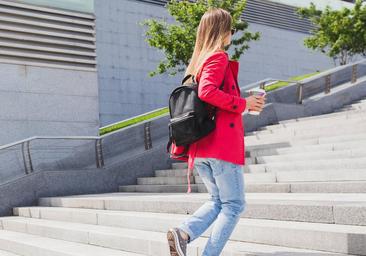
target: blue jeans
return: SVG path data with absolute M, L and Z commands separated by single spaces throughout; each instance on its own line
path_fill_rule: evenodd
M 206 187 L 210 196 L 209 200 L 198 209 L 178 227 L 190 235 L 189 243 L 199 237 L 215 221 L 213 228 L 208 241 L 204 249 L 202 256 L 219 256 L 240 218 L 240 214 L 244 211 L 246 204 L 245 198 L 244 179 L 242 165 L 236 164 L 219 159 L 213 158 L 206 158 L 196 157 L 194 166 Z

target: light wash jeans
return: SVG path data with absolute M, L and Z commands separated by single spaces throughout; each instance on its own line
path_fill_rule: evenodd
M 196 157 L 194 166 L 206 187 L 211 198 L 206 202 L 182 223 L 178 227 L 190 235 L 189 243 L 199 237 L 215 221 L 208 241 L 204 249 L 202 256 L 219 256 L 240 218 L 240 214 L 245 210 L 246 203 L 245 196 L 244 179 L 242 165 L 236 164 L 219 159 L 213 158 L 206 158 Z

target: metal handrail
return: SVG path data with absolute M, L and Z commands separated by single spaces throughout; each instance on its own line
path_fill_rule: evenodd
M 151 111 L 143 113 L 144 114 L 139 114 L 139 115 L 128 118 L 114 123 L 109 124 L 105 126 L 98 128 L 101 129 L 105 129 L 105 128 L 113 126 L 118 124 L 122 122 L 123 120 L 123 122 L 127 121 L 140 117 L 151 114 L 155 112 L 157 112 L 167 108 L 168 107 L 160 107 L 162 108 L 155 109 Z
M 50 139 L 74 140 L 95 140 L 95 150 L 96 168 L 100 168 L 104 167 L 104 158 L 102 148 L 102 142 L 103 136 L 34 136 L 29 138 L 18 141 L 0 146 L 0 150 L 8 149 L 14 146 L 21 145 L 22 147 L 22 155 L 25 173 L 28 174 L 34 172 L 33 164 L 30 149 L 30 142 L 35 140 Z
M 286 80 L 271 78 L 268 78 L 261 80 L 238 88 L 246 90 L 248 90 L 259 86 L 262 90 L 261 85 L 265 85 L 267 82 L 272 81 L 273 83 L 276 82 L 293 82 L 297 83 L 299 81 L 291 80 Z
M 324 84 L 324 93 L 328 95 L 331 91 L 332 86 L 331 85 L 331 75 L 338 71 L 345 69 L 351 66 L 352 67 L 352 71 L 351 76 L 349 82 L 353 83 L 352 84 L 357 82 L 357 70 L 359 65 L 365 65 L 366 63 L 366 59 L 363 59 L 356 62 L 351 63 L 341 66 L 339 66 L 330 70 L 325 71 L 320 74 L 308 78 L 304 78 L 309 80 L 314 79 L 323 78 L 325 79 Z M 303 99 L 303 85 L 305 81 L 301 83 L 300 82 L 297 92 L 298 104 L 301 104 Z
M 330 93 L 331 89 L 331 75 L 338 71 L 348 68 L 350 66 L 352 66 L 352 73 L 350 79 L 351 84 L 357 82 L 357 71 L 358 65 L 362 65 L 366 64 L 366 59 L 363 59 L 356 62 L 341 66 L 336 67 L 332 69 L 324 71 L 319 74 L 303 79 L 299 81 L 293 80 L 284 80 L 280 79 L 268 78 L 258 81 L 242 87 L 240 87 L 241 90 L 245 90 L 246 92 L 253 88 L 260 87 L 258 88 L 264 89 L 266 83 L 272 81 L 273 83 L 278 82 L 286 82 L 293 83 L 297 84 L 297 104 L 302 104 L 303 98 L 303 86 L 305 82 L 302 80 L 307 80 L 323 78 L 325 79 L 324 93 L 326 94 Z
M 241 86 L 238 88 L 243 89 L 249 89 L 254 88 L 258 86 L 262 83 L 264 83 L 268 81 L 272 80 L 272 78 L 268 78 L 258 81 L 252 83 L 244 86 Z
M 302 102 L 303 89 L 303 85 L 302 82 L 294 80 L 275 79 L 273 78 L 267 78 L 262 80 L 251 84 L 244 87 L 240 87 L 240 89 L 244 89 L 247 92 L 251 89 L 255 88 L 259 86 L 260 89 L 265 89 L 265 86 L 267 82 L 272 82 L 267 85 L 270 85 L 279 82 L 284 82 L 293 83 L 298 85 L 297 92 L 297 104 L 301 104 Z
M 100 136 L 32 136 L 34 137 L 29 137 L 29 138 L 18 141 L 0 146 L 0 150 L 8 148 L 25 142 L 34 140 L 39 139 L 69 139 L 86 140 L 99 139 L 102 137 Z

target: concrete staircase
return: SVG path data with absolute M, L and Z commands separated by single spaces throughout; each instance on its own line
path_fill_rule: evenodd
M 247 207 L 224 250 L 223 255 L 279 255 L 283 256 L 324 255 L 366 255 L 366 99 L 329 114 L 285 121 L 277 125 L 267 126 L 258 131 L 246 135 L 245 139 L 247 154 L 246 164 L 243 169 L 245 184 Z M 114 193 L 43 198 L 39 199 L 39 206 L 14 208 L 14 216 L 0 218 L 0 255 L 22 255 L 26 256 L 43 255 L 57 256 L 82 255 L 152 255 L 160 256 L 169 255 L 166 234 L 167 229 L 180 223 L 202 205 L 208 198 L 208 194 L 196 172 L 191 178 L 193 191 L 202 193 L 181 193 L 187 190 L 185 163 L 174 163 L 171 170 L 155 170 L 155 177 L 142 177 L 137 179 L 137 185 L 121 186 L 120 192 Z M 211 231 L 212 225 L 203 235 L 188 246 L 188 256 L 200 256 Z
M 276 125 L 267 126 L 256 132 L 249 133 L 245 138 L 245 142 L 247 153 L 246 164 L 243 168 L 247 193 L 286 193 L 290 192 L 303 193 L 366 193 L 366 99 L 348 106 L 344 107 L 335 113 L 283 121 Z M 155 177 L 142 177 L 137 179 L 137 185 L 121 186 L 120 192 L 153 192 L 157 193 L 168 192 L 183 192 L 187 191 L 186 163 L 174 163 L 171 170 L 155 170 Z M 191 177 L 192 191 L 197 192 L 208 192 L 197 173 L 195 171 Z

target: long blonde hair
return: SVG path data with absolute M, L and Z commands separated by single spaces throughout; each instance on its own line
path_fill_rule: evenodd
M 228 33 L 230 33 L 232 24 L 232 19 L 231 15 L 228 11 L 221 8 L 210 7 L 204 14 L 201 18 L 199 25 L 197 29 L 195 47 L 189 64 L 185 72 L 185 76 L 191 74 L 196 77 L 200 68 L 206 58 L 212 53 L 218 50 L 224 50 L 224 41 Z

